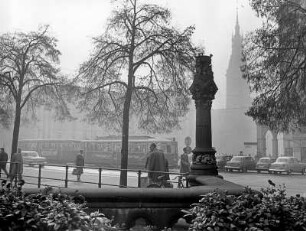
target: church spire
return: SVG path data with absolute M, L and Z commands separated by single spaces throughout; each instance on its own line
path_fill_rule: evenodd
M 230 56 L 229 65 L 226 74 L 226 109 L 241 108 L 245 108 L 250 106 L 250 96 L 249 89 L 246 82 L 242 77 L 242 73 L 240 69 L 242 57 L 242 36 L 240 32 L 240 29 L 238 13 L 238 6 L 236 9 L 236 14 L 235 31 L 232 37 L 232 51 Z
M 238 14 L 238 5 L 236 8 L 236 20 L 235 31 L 235 35 L 240 35 L 240 28 Z

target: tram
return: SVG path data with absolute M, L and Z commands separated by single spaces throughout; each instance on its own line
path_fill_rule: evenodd
M 18 146 L 23 150 L 30 151 L 37 151 L 42 156 L 47 158 L 48 163 L 59 164 L 65 164 L 74 163 L 76 156 L 81 149 L 84 150 L 85 164 L 98 167 L 120 168 L 121 162 L 121 136 L 106 136 L 104 137 L 100 137 L 96 140 L 77 140 L 69 139 L 65 140 L 61 139 L 27 139 L 19 140 Z M 150 144 L 154 143 L 158 144 L 158 147 L 164 152 L 169 164 L 169 168 L 176 168 L 178 161 L 178 145 L 174 138 L 159 138 L 148 136 L 130 136 L 129 139 L 128 162 L 128 169 L 142 169 L 144 168 Z

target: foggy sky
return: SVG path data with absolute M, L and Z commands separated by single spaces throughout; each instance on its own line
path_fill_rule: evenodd
M 112 9 L 111 0 L 4 0 L 0 0 L 0 33 L 19 31 L 28 32 L 26 31 L 37 30 L 40 25 L 49 24 L 51 33 L 59 40 L 58 47 L 62 54 L 60 58 L 61 64 L 62 72 L 72 77 L 78 68 L 80 64 L 86 60 L 92 48 L 91 38 L 103 33 L 107 20 L 111 13 Z M 255 13 L 251 10 L 247 0 L 151 0 L 146 2 L 155 3 L 164 6 L 170 9 L 172 13 L 172 24 L 179 28 L 184 28 L 191 25 L 195 25 L 196 29 L 193 38 L 195 45 L 200 46 L 204 46 L 207 54 L 214 54 L 212 59 L 215 81 L 219 89 L 214 102 L 214 108 L 220 108 L 224 107 L 225 98 L 225 75 L 231 51 L 231 39 L 233 34 L 236 21 L 237 11 L 242 34 L 255 28 L 259 24 L 259 20 L 255 17 Z

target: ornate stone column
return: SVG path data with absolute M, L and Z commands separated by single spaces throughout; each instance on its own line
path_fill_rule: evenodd
M 278 139 L 277 137 L 278 133 L 274 131 L 272 131 L 272 156 L 275 158 L 279 157 L 278 156 Z
M 267 155 L 266 150 L 266 134 L 268 130 L 269 129 L 265 126 L 261 125 L 258 123 L 256 123 L 257 127 L 257 153 L 258 157 L 263 157 Z
M 212 146 L 211 121 L 211 111 L 212 101 L 218 89 L 214 81 L 211 63 L 211 56 L 206 56 L 201 54 L 196 57 L 196 71 L 193 82 L 189 90 L 191 91 L 192 97 L 195 101 L 196 113 L 196 148 L 192 151 L 193 153 L 190 177 L 191 181 L 196 175 L 218 175 L 215 155 L 216 151 Z

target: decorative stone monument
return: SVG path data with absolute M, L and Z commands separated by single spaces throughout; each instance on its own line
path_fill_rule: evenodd
M 195 101 L 196 113 L 196 146 L 193 152 L 190 176 L 191 184 L 197 184 L 192 180 L 198 175 L 213 175 L 217 176 L 218 174 L 215 155 L 216 151 L 212 146 L 211 119 L 211 110 L 212 102 L 218 89 L 214 81 L 212 69 L 211 64 L 211 59 L 212 55 L 208 56 L 201 54 L 196 57 L 196 71 L 193 82 L 189 90 L 191 91 L 192 97 Z

